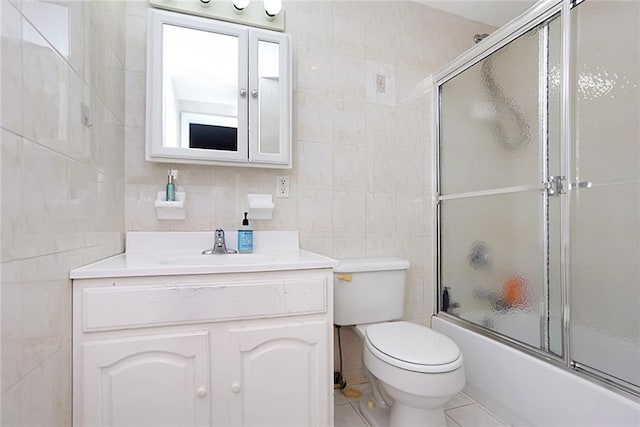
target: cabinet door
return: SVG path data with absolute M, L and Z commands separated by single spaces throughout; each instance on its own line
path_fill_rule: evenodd
M 240 26 L 173 12 L 149 9 L 147 95 L 147 160 L 188 163 L 205 163 L 218 161 L 246 163 L 248 158 L 247 98 L 248 86 L 248 31 Z
M 249 84 L 250 88 L 249 111 L 249 162 L 254 163 L 281 164 L 289 166 L 291 162 L 291 99 L 290 76 L 291 58 L 289 44 L 289 37 L 285 34 L 256 30 L 252 30 L 249 35 Z
M 309 322 L 288 324 L 266 327 L 236 328 L 229 331 L 230 349 L 230 371 L 231 411 L 230 418 L 232 426 L 323 426 L 330 425 L 329 414 L 330 394 L 332 390 L 332 374 L 328 352 L 329 326 L 327 322 Z
M 202 332 L 145 336 L 103 340 L 84 343 L 82 347 L 84 380 L 82 384 L 82 396 L 83 416 L 80 420 L 82 426 L 206 426 L 210 424 L 209 371 L 209 348 L 207 331 Z

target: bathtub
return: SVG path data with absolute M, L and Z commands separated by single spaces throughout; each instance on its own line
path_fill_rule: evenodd
M 467 382 L 464 391 L 511 425 L 552 426 L 640 426 L 640 402 L 610 390 L 573 373 L 494 340 L 490 339 L 435 315 L 432 319 L 432 328 L 446 335 L 455 341 L 463 353 Z M 531 333 L 536 333 L 537 328 L 532 328 Z M 495 318 L 499 323 L 505 319 Z

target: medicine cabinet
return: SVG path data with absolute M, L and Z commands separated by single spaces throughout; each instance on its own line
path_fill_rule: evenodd
M 147 161 L 275 168 L 291 168 L 291 53 L 289 35 L 174 12 L 152 9 L 149 15 L 147 65 L 147 129 L 146 157 Z

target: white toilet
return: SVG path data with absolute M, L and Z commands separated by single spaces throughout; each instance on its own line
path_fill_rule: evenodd
M 453 396 L 464 388 L 465 381 L 462 355 L 456 344 L 449 338 L 424 326 L 397 320 L 403 316 L 406 277 L 409 261 L 397 258 L 343 259 L 334 270 L 334 323 L 341 326 L 354 325 L 364 344 L 363 353 L 364 365 L 373 390 L 359 401 L 361 412 L 373 427 L 446 426 L 443 405 Z

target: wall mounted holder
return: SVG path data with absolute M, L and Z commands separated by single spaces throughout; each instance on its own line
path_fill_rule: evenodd
M 249 215 L 249 219 L 254 220 L 268 220 L 272 219 L 273 211 L 274 208 L 273 197 L 271 194 L 248 194 Z
M 165 191 L 157 191 L 157 198 L 154 203 L 156 211 L 157 217 L 160 220 L 182 220 L 186 219 L 185 204 L 186 193 L 182 191 L 176 191 L 175 195 L 176 197 L 176 201 L 165 201 L 166 194 Z

